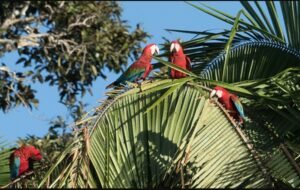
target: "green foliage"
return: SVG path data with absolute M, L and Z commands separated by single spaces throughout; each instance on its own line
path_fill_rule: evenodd
M 67 105 L 74 105 L 79 95 L 83 96 L 87 92 L 91 92 L 91 86 L 97 77 L 107 78 L 102 71 L 105 67 L 118 73 L 127 63 L 129 56 L 134 60 L 140 51 L 140 43 L 150 36 L 138 27 L 130 33 L 130 27 L 121 18 L 121 9 L 118 3 L 114 1 L 94 2 L 58 2 L 54 1 L 48 2 L 3 2 L 0 6 L 0 55 L 5 56 L 6 53 L 17 49 L 20 57 L 16 64 L 21 64 L 28 71 L 19 74 L 27 80 L 25 84 L 18 80 L 11 84 L 8 83 L 13 79 L 5 77 L 9 73 L 5 71 L 1 71 L 1 80 L 4 86 L 1 91 L 1 109 L 6 110 L 19 104 L 22 97 L 22 103 L 26 105 L 37 104 L 38 102 L 34 97 L 35 91 L 30 88 L 30 82 L 47 82 L 50 86 L 56 85 L 60 94 L 60 101 Z
M 300 186 L 300 180 L 289 157 L 281 150 L 278 139 L 274 138 L 267 128 L 262 127 L 262 122 L 255 116 L 252 122 L 247 122 L 247 128 L 243 131 L 239 127 L 235 128 L 233 123 L 223 110 L 208 99 L 208 92 L 194 83 L 187 81 L 171 93 L 161 100 L 160 99 L 171 87 L 164 88 L 171 82 L 167 79 L 146 83 L 141 86 L 143 90 L 141 94 L 138 87 L 117 95 L 114 95 L 97 109 L 96 113 L 83 119 L 82 123 L 90 129 L 90 134 L 86 136 L 87 129 L 75 132 L 75 140 L 62 153 L 55 164 L 50 169 L 39 187 L 47 187 L 46 182 L 50 179 L 49 187 L 65 187 L 74 188 L 83 187 L 126 188 L 167 187 L 248 188 L 271 187 L 274 182 L 276 185 L 296 187 Z M 66 163 L 65 160 L 74 160 Z M 55 173 L 62 173 L 65 175 L 59 175 Z
M 0 87 L 1 85 L 0 94 L 0 108 L 5 112 L 9 111 L 10 109 L 14 107 L 22 104 L 26 107 L 31 108 L 38 105 L 38 101 L 35 97 L 35 90 L 31 88 L 31 86 L 26 84 L 26 82 L 24 82 L 24 77 L 22 77 L 22 73 L 16 73 L 10 72 L 8 68 L 5 66 L 1 66 L 0 73 Z M 31 102 L 31 104 L 28 103 Z
M 265 2 L 268 12 L 264 12 L 259 2 L 243 2 L 244 9 L 235 17 L 205 5 L 199 6 L 191 4 L 196 8 L 232 25 L 232 31 L 213 32 L 172 30 L 178 32 L 185 32 L 200 35 L 198 38 L 182 43 L 186 53 L 193 59 L 192 72 L 181 69 L 160 58 L 154 57 L 163 65 L 187 73 L 189 77 L 177 80 L 165 79 L 157 79 L 150 83 L 146 82 L 129 90 L 119 89 L 107 93 L 109 97 L 92 115 L 87 115 L 76 123 L 85 127 L 74 132 L 74 139 L 62 152 L 40 182 L 38 187 L 58 187 L 145 188 L 169 187 L 212 188 L 261 188 L 265 187 L 300 188 L 299 145 L 299 102 L 300 61 L 299 50 L 299 28 L 294 25 L 300 13 L 298 9 L 300 2 L 286 2 L 280 4 L 286 24 L 279 23 L 278 13 L 273 2 Z M 239 127 L 222 106 L 208 98 L 210 86 L 220 85 L 239 95 L 244 106 L 247 119 L 243 128 Z M 129 83 L 129 87 L 135 86 Z
M 2 137 L 0 137 L 1 140 L 0 145 L 0 187 L 6 184 L 10 181 L 9 164 L 9 157 L 12 151 L 8 148 L 8 144 L 5 141 L 4 142 Z

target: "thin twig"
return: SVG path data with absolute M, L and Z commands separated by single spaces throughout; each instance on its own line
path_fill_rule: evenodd
M 280 144 L 280 148 L 282 149 L 284 153 L 292 164 L 297 172 L 300 177 L 300 168 L 299 166 L 295 161 L 290 153 L 287 149 L 284 144 Z
M 70 31 L 73 27 L 78 26 L 84 26 L 89 27 L 91 26 L 87 24 L 87 21 L 96 17 L 96 15 L 95 15 L 88 17 L 83 20 L 85 21 L 79 22 L 79 20 L 78 20 L 74 23 L 70 24 L 68 28 Z
M 181 188 L 185 188 L 185 184 L 184 186 L 185 182 L 184 184 L 184 178 L 183 167 L 179 168 L 181 169 Z
M 88 154 L 90 147 L 90 142 L 88 128 L 86 128 L 89 126 L 84 127 L 84 138 L 85 146 L 85 150 L 84 154 L 85 154 L 84 160 L 86 165 L 85 164 L 84 174 L 85 188 L 89 187 L 88 186 L 88 182 L 89 176 L 88 168 L 90 168 L 90 159 L 88 158 Z

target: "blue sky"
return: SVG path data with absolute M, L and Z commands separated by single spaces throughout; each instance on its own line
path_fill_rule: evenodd
M 208 15 L 181 1 L 140 1 L 122 1 L 120 3 L 123 9 L 122 19 L 127 20 L 129 25 L 134 28 L 139 22 L 144 30 L 151 34 L 152 38 L 148 39 L 148 43 L 155 43 L 159 44 L 165 42 L 161 37 L 165 37 L 170 40 L 180 38 L 183 40 L 189 40 L 194 36 L 180 33 L 171 33 L 164 30 L 167 29 L 176 29 L 200 31 L 212 29 L 217 30 L 231 27 L 230 26 Z M 36 95 L 40 102 L 38 109 L 29 110 L 23 107 L 18 107 L 11 110 L 5 114 L 0 111 L 0 136 L 7 140 L 8 142 L 13 143 L 20 137 L 24 137 L 29 134 L 33 134 L 39 136 L 43 136 L 48 130 L 50 120 L 55 118 L 59 114 L 71 121 L 70 117 L 67 113 L 67 109 L 62 104 L 58 103 L 59 97 L 56 87 L 51 87 L 46 84 L 33 84 L 32 87 L 38 91 Z M 120 75 L 104 70 L 108 77 L 106 81 L 99 77 L 92 87 L 93 91 L 93 97 L 88 94 L 82 100 L 88 104 L 87 111 L 99 105 L 99 100 L 105 99 L 105 86 L 114 81 Z M 207 4 L 235 16 L 242 7 L 239 2 L 227 1 L 219 1 L 209 2 L 201 1 Z M 20 68 L 14 65 L 17 59 L 18 53 L 10 53 L 0 58 L 0 62 L 4 62 L 14 71 Z M 194 0 L 192 3 L 197 4 Z

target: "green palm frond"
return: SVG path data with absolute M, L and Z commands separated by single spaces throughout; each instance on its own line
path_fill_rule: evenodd
M 233 25 L 231 32 L 227 31 L 217 33 L 199 32 L 200 38 L 191 40 L 183 43 L 185 50 L 191 58 L 193 62 L 192 69 L 194 73 L 199 75 L 199 78 L 219 81 L 231 83 L 236 86 L 243 87 L 257 95 L 268 94 L 269 100 L 265 96 L 265 100 L 259 103 L 267 103 L 275 112 L 280 112 L 283 117 L 288 117 L 279 107 L 284 105 L 295 104 L 292 108 L 284 106 L 291 116 L 289 121 L 297 121 L 299 112 L 299 99 L 296 98 L 299 93 L 300 87 L 296 84 L 299 79 L 299 74 L 292 74 L 293 79 L 279 79 L 274 76 L 293 68 L 298 69 L 300 65 L 300 52 L 297 43 L 297 37 L 299 34 L 296 22 L 298 18 L 291 16 L 300 14 L 297 8 L 300 4 L 297 2 L 291 2 L 276 4 L 281 6 L 284 17 L 286 22 L 284 24 L 280 22 L 278 10 L 275 6 L 274 2 L 266 2 L 264 10 L 259 2 L 241 2 L 245 9 L 239 12 L 246 18 L 241 19 L 227 14 L 221 11 L 203 4 L 200 6 L 190 3 L 188 3 L 194 7 L 223 21 Z M 294 88 L 293 92 L 284 88 L 288 84 Z M 232 40 L 232 48 L 225 47 L 230 39 Z M 175 32 L 192 32 L 190 31 L 177 31 Z M 276 100 L 270 106 L 270 101 Z M 256 101 L 262 98 L 254 98 Z M 270 93 L 265 91 L 270 89 Z M 194 30 L 192 33 L 197 34 Z M 290 8 L 289 12 L 287 7 Z
M 282 117 L 277 113 L 267 108 L 255 109 L 248 108 L 248 117 L 251 118 L 251 122 L 248 122 L 245 131 L 251 141 L 261 157 L 264 164 L 268 169 L 272 176 L 275 181 L 285 181 L 286 185 L 290 185 L 292 187 L 300 187 L 300 182 L 299 178 L 300 174 L 298 169 L 297 171 L 298 164 L 294 161 L 293 150 L 290 149 L 287 153 L 283 151 L 282 147 L 288 148 L 289 147 L 286 143 L 288 134 L 292 132 L 295 134 L 299 133 L 299 127 L 297 124 L 291 125 L 289 120 Z
M 10 181 L 9 161 L 9 157 L 12 151 L 8 148 L 8 143 L 5 141 L 1 141 L 0 144 L 0 187 L 6 184 Z M 1 140 L 3 138 L 1 137 L 0 137 Z
M 279 15 L 275 7 L 274 2 L 266 2 L 267 13 L 264 10 L 259 2 L 241 2 L 246 10 L 242 13 L 245 18 L 238 20 L 239 28 L 235 31 L 231 32 L 227 31 L 216 33 L 212 33 L 192 31 L 172 30 L 176 32 L 183 32 L 195 34 L 201 37 L 183 43 L 186 52 L 193 61 L 193 72 L 199 75 L 199 78 L 204 79 L 228 82 L 235 86 L 243 87 L 258 96 L 249 97 L 251 102 L 249 105 L 249 99 L 242 99 L 248 104 L 247 109 L 257 114 L 260 109 L 259 116 L 265 118 L 262 120 L 254 114 L 249 114 L 253 122 L 258 122 L 256 126 L 266 130 L 275 136 L 271 138 L 282 143 L 291 141 L 295 142 L 299 142 L 299 128 L 300 102 L 299 98 L 300 90 L 299 84 L 300 78 L 299 72 L 300 56 L 298 34 L 299 36 L 299 27 L 297 22 L 299 11 L 299 2 L 280 3 L 285 22 L 280 24 Z M 279 181 L 292 184 L 293 188 L 299 186 L 299 181 L 295 180 L 294 176 L 299 176 L 288 161 L 281 158 L 282 164 L 285 170 L 280 169 L 280 175 L 276 174 L 278 167 L 269 163 L 272 174 Z M 203 4 L 199 6 L 189 3 L 196 8 L 221 20 L 230 24 L 235 25 L 234 21 L 239 18 L 232 16 Z M 299 158 L 299 151 L 293 146 L 287 143 L 287 147 L 291 150 L 293 159 Z M 225 46 L 228 41 L 234 32 L 237 32 L 232 42 L 232 48 L 226 51 Z M 275 146 L 271 154 L 278 155 L 283 152 Z M 242 96 L 245 94 L 234 91 Z M 250 125 L 247 124 L 246 131 Z M 228 59 L 226 65 L 226 55 Z M 257 8 L 258 12 L 253 10 Z M 286 175 L 281 174 L 284 171 Z M 255 3 L 256 8 L 252 5 Z M 269 142 L 269 145 L 274 143 Z
M 172 87 L 162 88 L 158 90 L 152 91 L 153 86 L 158 89 L 159 85 L 151 83 L 142 84 L 143 93 L 138 93 L 139 89 L 134 88 L 119 95 L 115 95 L 100 106 L 97 112 L 88 121 L 85 126 L 90 126 L 91 131 L 88 141 L 84 140 L 83 135 L 79 135 L 76 141 L 69 148 L 64 151 L 56 164 L 49 171 L 41 185 L 46 185 L 47 178 L 51 181 L 48 187 L 87 187 L 120 188 L 173 187 L 270 187 L 272 181 L 279 179 L 284 181 L 275 165 L 278 146 L 276 139 L 269 138 L 268 131 L 261 130 L 257 132 L 257 126 L 251 123 L 245 132 L 237 129 L 222 109 L 207 99 L 208 92 L 194 85 L 184 84 L 174 90 L 157 103 L 161 96 Z M 294 187 L 298 186 L 299 177 L 296 171 L 291 170 L 284 179 L 288 179 L 286 183 Z M 293 168 L 292 163 L 287 159 L 281 163 L 286 168 Z M 253 141 L 254 147 L 250 145 L 245 135 Z M 159 81 L 160 85 L 168 84 L 168 80 Z M 82 156 L 86 145 L 88 156 Z M 60 175 L 52 175 L 52 171 L 57 171 Z M 155 107 L 148 111 L 146 110 L 156 103 Z M 273 153 L 275 158 L 265 156 Z M 260 146 L 263 142 L 269 146 Z M 253 153 L 256 148 L 259 155 Z
M 124 96 L 113 104 L 107 109 L 106 113 L 99 118 L 91 135 L 91 151 L 90 155 L 92 164 L 98 169 L 97 173 L 103 187 L 135 187 L 139 188 L 146 187 L 156 187 L 162 185 L 166 185 L 163 178 L 166 174 L 166 170 L 173 165 L 172 161 L 184 136 L 197 121 L 197 114 L 201 109 L 203 105 L 199 98 L 200 94 L 194 90 L 185 90 L 185 88 L 180 88 L 167 97 L 154 108 L 150 111 L 146 112 L 147 108 L 151 106 L 163 93 L 158 91 L 141 95 L 135 94 Z
M 242 10 L 242 15 L 247 18 L 240 19 L 237 17 L 229 15 L 221 11 L 201 3 L 202 6 L 188 3 L 194 7 L 221 20 L 230 24 L 234 25 L 236 20 L 238 20 L 238 27 L 232 42 L 232 47 L 228 53 L 224 52 L 225 45 L 233 33 L 229 31 L 213 32 L 200 31 L 168 30 L 170 31 L 192 33 L 202 36 L 201 37 L 187 41 L 182 44 L 186 52 L 192 60 L 193 64 L 193 72 L 198 74 L 213 75 L 208 78 L 230 82 L 249 79 L 255 79 L 254 77 L 272 76 L 276 71 L 279 72 L 289 67 L 298 66 L 300 62 L 299 39 L 299 27 L 297 23 L 298 17 L 294 16 L 300 14 L 298 8 L 299 2 L 292 2 L 280 3 L 281 8 L 285 23 L 280 22 L 278 10 L 276 10 L 274 2 L 267 2 L 264 10 L 259 2 L 247 2 L 243 1 L 242 4 L 245 10 Z M 228 63 L 234 65 L 238 66 L 228 70 L 232 71 L 224 77 L 222 71 L 227 69 L 225 62 L 227 54 L 230 57 Z M 216 73 L 210 73 L 209 68 Z M 256 9 L 260 11 L 253 11 Z M 248 77 L 248 70 L 250 73 Z
M 300 66 L 300 52 L 293 49 L 287 47 L 283 44 L 272 42 L 246 42 L 235 46 L 228 51 L 229 57 L 227 69 L 232 72 L 223 74 L 225 55 L 225 53 L 221 52 L 218 57 L 211 61 L 209 65 L 205 68 L 199 71 L 196 64 L 193 68 L 195 72 L 199 73 L 200 76 L 204 78 L 217 80 L 221 80 L 225 82 L 238 82 L 246 80 L 263 79 L 274 75 L 290 67 L 295 67 Z
M 284 27 L 280 20 L 276 6 L 274 2 L 265 2 L 265 6 L 263 7 L 258 2 L 254 3 L 244 2 L 243 0 L 242 4 L 245 9 L 244 14 L 245 18 L 239 20 L 240 25 L 241 29 L 249 30 L 248 35 L 253 37 L 254 40 L 262 40 L 262 39 L 275 41 L 283 43 L 286 43 L 285 33 L 289 32 L 295 35 L 297 34 L 297 27 L 294 27 L 292 31 L 290 28 L 294 23 L 288 22 L 284 23 L 286 24 L 285 30 L 283 29 Z M 191 3 L 187 3 L 194 7 L 212 16 L 229 24 L 234 24 L 235 16 L 230 15 L 223 12 L 207 5 L 200 3 L 203 6 L 199 6 Z M 291 18 L 295 18 L 294 16 L 299 14 L 297 7 L 299 2 L 295 3 L 288 2 L 283 6 L 284 3 L 280 4 L 283 11 L 284 6 L 291 8 L 291 11 L 284 11 L 285 16 Z M 294 47 L 298 47 L 295 42 L 292 44 L 288 44 Z M 292 35 L 288 36 L 289 40 L 291 40 Z M 263 9 L 267 7 L 267 11 Z M 258 11 L 253 10 L 255 9 L 259 10 L 259 14 Z

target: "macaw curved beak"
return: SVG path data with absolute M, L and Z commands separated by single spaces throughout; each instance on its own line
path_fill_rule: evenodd
M 176 51 L 175 46 L 175 44 L 173 42 L 170 47 L 170 52 L 172 52 Z
M 151 53 L 152 55 L 157 54 L 159 54 L 159 49 L 157 45 L 155 45 L 151 46 L 150 50 L 151 48 Z
M 216 90 L 212 90 L 210 94 L 210 98 L 213 98 L 216 94 Z
M 153 53 L 159 54 L 159 50 L 158 46 L 155 46 L 155 52 Z
M 170 52 L 178 52 L 180 47 L 179 44 L 175 43 L 171 43 L 170 50 Z

